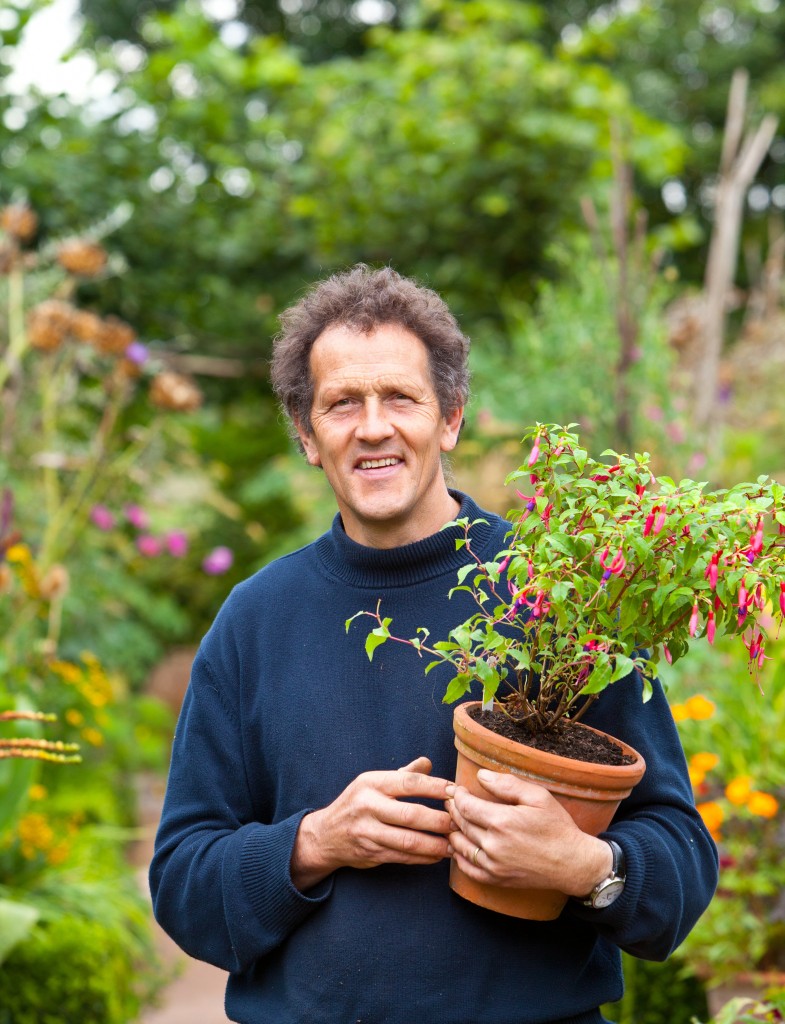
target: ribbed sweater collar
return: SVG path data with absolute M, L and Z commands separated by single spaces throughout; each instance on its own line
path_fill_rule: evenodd
M 333 522 L 331 530 L 316 541 L 317 556 L 330 574 L 353 586 L 366 587 L 381 587 L 408 586 L 455 571 L 467 562 L 466 550 L 456 549 L 455 539 L 463 536 L 463 529 L 456 527 L 447 528 L 412 544 L 386 549 L 378 549 L 359 544 L 348 537 L 338 513 Z M 466 517 L 471 522 L 484 517 L 487 523 L 477 523 L 471 527 L 470 537 L 472 548 L 477 555 L 486 560 L 496 553 L 485 550 L 503 522 L 496 516 L 483 511 L 469 496 L 457 491 L 451 491 L 452 496 L 460 502 L 460 510 L 455 519 Z

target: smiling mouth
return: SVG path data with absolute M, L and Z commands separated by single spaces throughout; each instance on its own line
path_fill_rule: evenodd
M 378 459 L 367 459 L 361 460 L 356 467 L 363 470 L 375 469 L 398 465 L 402 463 L 402 459 L 395 457 L 387 457 Z

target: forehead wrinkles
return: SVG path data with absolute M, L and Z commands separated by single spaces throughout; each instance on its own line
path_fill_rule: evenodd
M 422 396 L 427 395 L 430 390 L 430 381 L 422 379 L 410 370 L 402 367 L 400 371 L 395 371 L 379 374 L 373 364 L 368 364 L 368 368 L 365 372 L 356 366 L 350 367 L 326 374 L 323 380 L 316 383 L 319 395 L 330 395 L 336 392 L 348 392 L 352 394 L 382 394 L 398 390 L 402 390 Z

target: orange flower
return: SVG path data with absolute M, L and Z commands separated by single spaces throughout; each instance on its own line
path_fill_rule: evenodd
M 749 795 L 747 803 L 747 807 L 750 812 L 756 815 L 766 818 L 772 818 L 777 814 L 779 807 L 778 802 L 775 797 L 770 794 L 760 791 L 752 791 Z
M 711 718 L 714 714 L 716 709 L 716 705 L 705 697 L 699 694 L 689 698 L 685 704 L 689 717 L 695 720 L 705 720 Z
M 724 819 L 724 813 L 719 804 L 714 801 L 709 801 L 697 805 L 697 809 L 702 818 L 704 823 L 711 833 L 715 838 L 718 830 Z
M 693 787 L 696 788 L 700 786 L 705 780 L 705 771 L 699 769 L 690 764 L 688 771 L 690 780 Z
M 719 756 L 711 752 L 699 752 L 692 756 L 690 760 L 690 767 L 698 772 L 708 772 L 714 769 L 719 763 Z
M 741 806 L 746 804 L 752 791 L 752 778 L 749 776 L 739 776 L 726 785 L 725 794 L 730 803 L 736 806 Z

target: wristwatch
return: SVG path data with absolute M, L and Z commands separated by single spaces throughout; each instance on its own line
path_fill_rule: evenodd
M 607 842 L 611 849 L 613 856 L 612 868 L 609 876 L 599 882 L 588 895 L 588 896 L 579 900 L 583 905 L 598 909 L 608 907 L 620 896 L 624 889 L 626 874 L 624 854 L 622 848 L 614 841 L 606 838 L 602 840 Z

